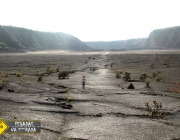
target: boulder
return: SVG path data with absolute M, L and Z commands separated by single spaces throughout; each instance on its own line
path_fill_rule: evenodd
M 131 83 L 130 83 L 127 89 L 135 89 L 134 85 Z

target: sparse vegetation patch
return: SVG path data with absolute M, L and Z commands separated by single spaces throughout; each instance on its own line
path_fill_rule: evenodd
M 144 80 L 148 78 L 148 75 L 145 73 L 141 73 L 140 77 L 138 78 L 141 80 L 146 81 Z
M 38 80 L 36 81 L 43 83 L 43 77 L 42 76 L 38 76 Z
M 69 72 L 67 71 L 61 71 L 60 73 L 59 71 L 58 78 L 61 79 L 66 79 L 64 78 L 69 77 Z
M 149 102 L 145 103 L 145 105 L 147 108 L 149 115 L 148 113 L 149 116 L 154 118 L 155 117 L 160 117 L 162 115 L 162 111 L 161 113 L 160 111 L 162 107 L 162 103 L 159 103 L 155 100 L 153 100 L 153 103 L 147 103 Z
M 125 74 L 123 78 L 123 80 L 127 81 L 131 79 L 131 75 L 130 77 L 131 73 L 127 72 L 123 73 Z

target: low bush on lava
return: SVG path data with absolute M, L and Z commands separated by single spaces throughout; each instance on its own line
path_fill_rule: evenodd
M 144 80 L 148 78 L 148 75 L 145 73 L 141 73 L 140 77 L 138 78 L 141 80 L 146 81 Z
M 61 71 L 60 73 L 59 71 L 58 78 L 61 79 L 65 79 L 65 77 L 69 77 L 69 72 L 67 71 Z
M 131 73 L 127 72 L 124 73 L 125 75 L 123 78 L 124 81 L 127 81 L 131 79 L 131 75 L 130 77 Z
M 146 108 L 147 106 L 148 115 L 151 117 L 156 118 L 161 116 L 162 115 L 162 111 L 161 113 L 160 111 L 162 107 L 162 103 L 157 103 L 156 99 L 155 101 L 154 99 L 152 104 L 151 102 L 151 104 L 147 102 L 148 103 L 145 103 Z
M 149 87 L 150 81 L 150 79 L 148 78 L 145 79 L 146 87 Z

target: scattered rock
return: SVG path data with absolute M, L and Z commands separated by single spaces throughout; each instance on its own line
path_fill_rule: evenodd
M 98 113 L 100 114 L 93 115 L 96 117 L 102 117 L 102 113 Z
M 71 108 L 74 107 L 70 104 L 67 104 L 65 105 Z
M 56 102 L 65 101 L 68 99 L 66 98 L 60 97 L 56 97 L 55 100 Z
M 64 102 L 60 102 L 62 103 L 58 103 L 58 106 L 66 105 L 66 103 Z
M 98 94 L 95 96 L 103 96 L 103 94 Z
M 12 89 L 8 89 L 8 92 L 13 92 L 14 94 L 14 90 Z
M 142 80 L 137 80 L 139 79 L 135 80 L 137 79 L 133 80 L 131 79 L 127 81 L 130 82 L 145 82 Z
M 49 85 L 54 86 L 54 83 L 49 83 Z
M 58 103 L 58 106 L 64 109 L 71 109 L 73 106 L 70 104 L 64 103 L 66 102 L 60 102 L 62 103 Z
M 133 84 L 131 82 L 127 89 L 135 89 Z
M 65 105 L 61 105 L 61 108 L 66 109 L 71 109 L 73 107 L 70 103 L 69 105 L 67 104 Z
M 67 93 L 67 92 L 63 90 L 64 91 L 59 91 L 56 93 Z
M 55 101 L 55 99 L 53 99 L 49 97 L 46 99 L 45 100 L 51 101 Z

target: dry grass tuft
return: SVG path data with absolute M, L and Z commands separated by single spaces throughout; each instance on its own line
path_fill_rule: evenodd
M 172 93 L 180 93 L 180 89 L 179 82 L 176 82 L 173 88 L 170 88 L 169 92 Z

